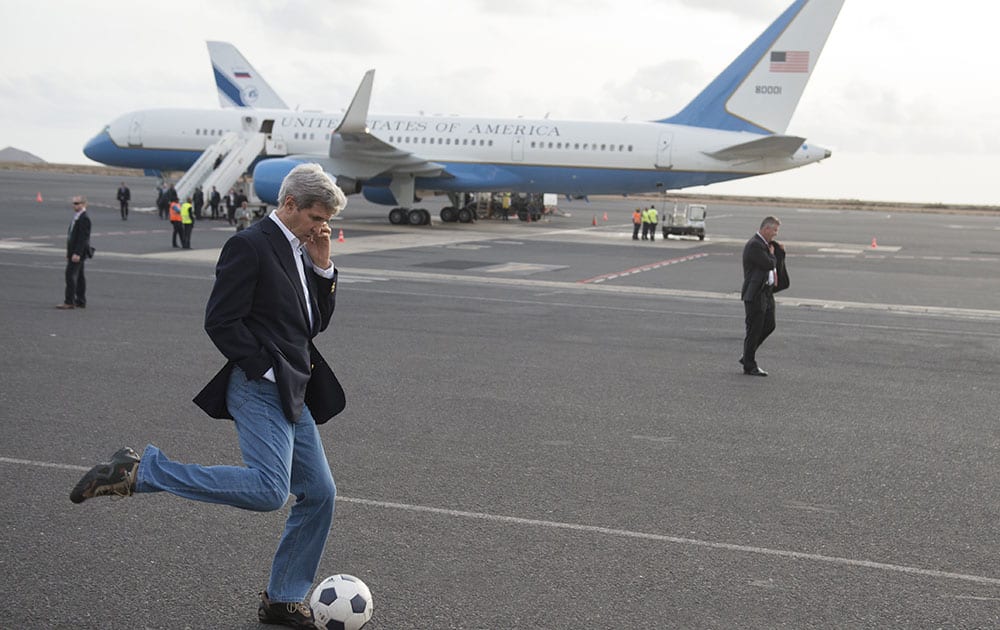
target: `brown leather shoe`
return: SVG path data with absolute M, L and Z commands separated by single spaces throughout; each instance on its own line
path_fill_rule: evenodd
M 72 304 L 63 303 L 55 305 L 57 306 L 54 307 L 61 310 L 70 310 L 75 308 L 76 307 Z

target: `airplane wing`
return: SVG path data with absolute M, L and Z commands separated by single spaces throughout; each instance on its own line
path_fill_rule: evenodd
M 705 154 L 716 159 L 727 161 L 745 159 L 786 158 L 792 156 L 804 143 L 806 139 L 801 137 L 775 134 L 759 138 L 751 141 L 730 146 L 717 151 Z
M 349 107 L 337 128 L 332 135 L 329 151 L 329 164 L 334 173 L 360 180 L 370 179 L 379 176 L 408 174 L 423 177 L 433 177 L 445 174 L 444 166 L 430 161 L 386 143 L 371 134 L 366 123 L 374 77 L 374 70 L 369 70 L 365 75 Z

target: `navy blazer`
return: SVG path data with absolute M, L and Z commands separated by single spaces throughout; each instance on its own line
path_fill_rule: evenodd
M 346 407 L 344 392 L 334 373 L 312 343 L 312 339 L 329 325 L 335 306 L 336 276 L 328 280 L 315 273 L 307 255 L 303 262 L 315 319 L 310 327 L 304 294 L 288 239 L 271 218 L 266 218 L 230 238 L 223 247 L 216 268 L 216 280 L 206 308 L 205 330 L 228 362 L 193 401 L 211 416 L 217 418 L 233 418 L 226 406 L 226 391 L 233 366 L 239 366 L 251 380 L 262 378 L 269 368 L 273 368 L 284 414 L 290 422 L 297 422 L 306 404 L 317 423 L 321 425 Z
M 85 209 L 76 220 L 72 224 L 68 231 L 67 246 L 67 258 L 71 258 L 75 254 L 79 256 L 82 260 L 86 259 L 90 244 L 91 228 L 91 222 Z

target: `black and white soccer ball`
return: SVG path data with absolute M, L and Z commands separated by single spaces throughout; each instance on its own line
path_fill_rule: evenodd
M 359 630 L 373 617 L 373 604 L 371 592 L 365 583 L 356 577 L 346 574 L 336 574 L 325 579 L 314 589 L 310 602 L 316 626 L 326 630 Z

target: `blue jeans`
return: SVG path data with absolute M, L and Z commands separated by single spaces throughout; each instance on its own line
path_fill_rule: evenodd
M 266 380 L 248 380 L 240 368 L 234 367 L 227 391 L 227 406 L 234 417 L 245 466 L 205 466 L 170 461 L 156 446 L 148 445 L 143 453 L 137 475 L 136 492 L 166 491 L 185 498 L 257 511 L 272 511 L 282 508 L 291 492 L 296 498 L 273 560 L 267 592 L 270 599 L 277 602 L 298 602 L 304 600 L 313 582 L 332 523 L 336 492 L 336 488 L 314 419 L 306 407 L 298 423 L 292 424 L 284 417 L 276 385 Z

